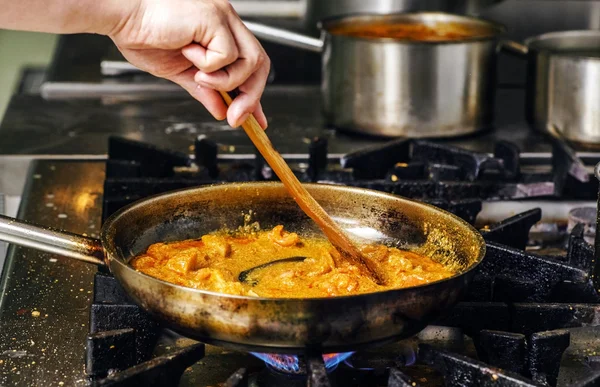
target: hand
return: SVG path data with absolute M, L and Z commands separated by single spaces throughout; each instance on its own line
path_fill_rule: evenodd
M 227 119 L 231 127 L 237 127 L 243 123 L 249 114 L 253 113 L 263 129 L 268 125 L 260 101 L 270 69 L 269 58 L 256 38 L 245 26 L 227 0 L 139 0 L 138 6 L 132 8 L 128 15 L 108 34 L 128 61 L 142 70 L 177 83 L 204 105 L 217 120 Z M 230 91 L 237 87 L 240 93 L 228 109 L 217 90 Z

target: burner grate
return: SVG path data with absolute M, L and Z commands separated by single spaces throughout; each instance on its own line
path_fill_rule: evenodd
M 205 348 L 204 344 L 196 344 L 176 351 L 168 355 L 161 356 L 137 365 L 120 372 L 113 373 L 103 379 L 98 380 L 93 383 L 94 386 L 111 386 L 130 387 L 145 386 L 152 387 L 176 385 L 181 376 L 186 369 L 200 360 L 205 356 Z

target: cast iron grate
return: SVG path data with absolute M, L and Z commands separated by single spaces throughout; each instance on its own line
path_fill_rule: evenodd
M 520 159 L 519 149 L 513 143 L 497 142 L 493 156 L 422 140 L 404 140 L 394 141 L 345 155 L 338 163 L 327 159 L 327 141 L 323 138 L 314 138 L 307 147 L 308 158 L 301 164 L 291 166 L 301 181 L 341 184 L 378 190 L 428 202 L 446 209 L 472 223 L 484 200 L 505 200 L 558 196 L 564 198 L 595 200 L 597 188 L 593 179 L 584 184 L 568 174 L 568 168 L 560 166 L 568 162 L 559 148 L 554 150 L 552 163 L 547 165 L 528 165 Z M 219 145 L 203 135 L 194 142 L 194 159 L 185 154 L 162 149 L 151 145 L 117 137 L 110 138 L 106 180 L 104 190 L 104 216 L 108 216 L 121 207 L 146 196 L 175 189 L 227 182 L 276 180 L 276 178 L 259 153 L 251 160 L 226 161 L 218 158 Z

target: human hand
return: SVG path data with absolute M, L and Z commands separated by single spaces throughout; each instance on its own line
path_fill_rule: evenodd
M 265 51 L 252 33 L 248 30 L 227 0 L 138 0 L 139 2 L 113 30 L 108 34 L 128 61 L 142 70 L 177 83 L 206 107 L 215 118 L 221 120 L 226 118 L 232 127 L 239 127 L 252 112 L 262 127 L 266 129 L 267 123 L 260 101 L 270 69 L 270 61 Z M 238 88 L 239 94 L 228 109 L 218 91 L 229 91 Z

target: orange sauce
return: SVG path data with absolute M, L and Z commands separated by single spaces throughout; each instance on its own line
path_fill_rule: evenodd
M 437 23 L 436 25 L 414 24 L 403 23 L 405 24 L 381 23 L 372 23 L 344 24 L 329 29 L 330 34 L 364 38 L 389 38 L 399 40 L 420 41 L 435 42 L 461 40 L 469 38 L 484 37 L 491 36 L 489 29 L 455 23 Z
M 357 267 L 343 260 L 328 241 L 315 238 L 302 238 L 298 234 L 286 232 L 281 225 L 270 230 L 255 232 L 244 235 L 229 235 L 224 233 L 206 234 L 199 240 L 189 240 L 171 243 L 157 243 L 150 246 L 146 252 L 134 258 L 131 263 L 133 268 L 148 275 L 173 283 L 189 287 L 230 294 L 280 298 L 330 297 L 381 291 L 389 289 L 415 286 L 450 277 L 454 272 L 425 256 L 381 245 L 364 245 L 359 248 L 366 258 L 371 261 L 386 281 L 386 285 L 377 285 L 370 277 L 363 275 Z M 252 271 L 244 282 L 239 282 L 238 277 L 241 272 L 275 260 L 296 256 L 309 257 L 301 262 L 280 263 Z

